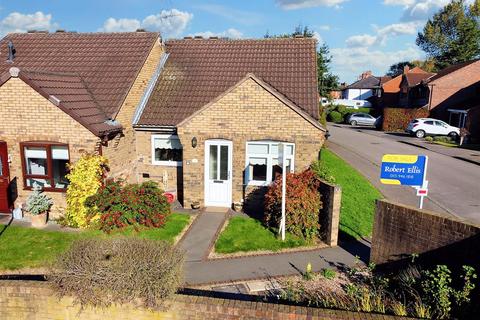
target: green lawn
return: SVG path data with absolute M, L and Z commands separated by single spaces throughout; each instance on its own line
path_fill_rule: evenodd
M 173 242 L 176 236 L 185 228 L 189 221 L 190 216 L 185 214 L 172 213 L 169 217 L 164 227 L 155 229 L 147 229 L 137 232 L 132 228 L 127 228 L 112 235 L 107 235 L 99 230 L 89 230 L 74 232 L 46 231 L 32 228 L 28 228 L 16 226 L 9 226 L 4 230 L 5 226 L 0 226 L 0 270 L 7 269 L 11 270 L 29 267 L 41 267 L 52 261 L 58 254 L 66 250 L 75 239 L 93 237 L 104 237 L 120 235 L 131 236 L 136 236 L 156 240 L 163 240 Z
M 335 183 L 342 187 L 341 215 L 340 216 L 340 230 L 356 238 L 367 236 L 371 236 L 373 224 L 373 219 L 376 199 L 382 198 L 382 194 L 360 173 L 342 159 L 327 149 L 322 149 L 321 154 L 321 161 L 328 169 L 331 175 L 335 177 Z
M 220 235 L 215 245 L 215 251 L 218 253 L 228 253 L 243 252 L 263 250 L 277 251 L 282 249 L 289 248 L 298 247 L 306 245 L 305 241 L 290 234 L 286 234 L 286 240 L 284 241 L 278 238 L 276 234 L 272 231 L 263 226 L 260 222 L 252 218 L 244 217 L 233 217 L 230 220 L 226 228 Z

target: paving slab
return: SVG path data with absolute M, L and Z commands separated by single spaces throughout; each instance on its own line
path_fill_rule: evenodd
M 201 213 L 193 223 L 190 229 L 182 240 L 179 245 L 180 248 L 186 251 L 186 262 L 201 262 L 207 255 L 211 243 L 214 239 L 218 229 L 221 228 L 225 219 L 226 215 L 225 213 L 211 212 L 206 211 Z

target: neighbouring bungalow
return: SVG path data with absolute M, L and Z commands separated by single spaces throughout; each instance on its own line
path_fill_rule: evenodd
M 381 100 L 380 104 L 384 107 L 398 107 L 401 105 L 400 100 L 402 96 L 402 103 L 406 103 L 408 99 L 406 99 L 409 88 L 409 84 L 416 82 L 417 81 L 412 78 L 421 79 L 432 76 L 432 74 L 425 71 L 418 67 L 411 68 L 410 70 L 409 66 L 405 66 L 403 73 L 397 76 L 390 79 L 382 84 L 382 89 Z
M 371 71 L 366 71 L 360 75 L 359 80 L 347 86 L 342 89 L 342 98 L 349 100 L 359 100 L 376 99 L 381 96 L 381 89 L 383 84 L 392 78 L 388 76 L 373 76 Z
M 228 206 L 261 195 L 281 169 L 278 165 L 278 142 L 285 142 L 289 171 L 301 171 L 317 159 L 325 137 L 325 130 L 319 123 L 315 40 L 303 38 L 251 40 L 187 39 L 162 42 L 158 33 L 140 31 L 128 33 L 42 33 L 10 34 L 0 41 L 0 110 L 2 117 L 0 124 L 0 212 L 8 212 L 25 201 L 34 183 L 39 183 L 55 202 L 51 214 L 58 218 L 65 205 L 65 192 L 68 185 L 66 164 L 75 162 L 84 152 L 94 152 L 107 156 L 110 166 L 109 177 L 120 177 L 130 182 L 158 181 L 165 190 L 176 194 L 183 206 Z

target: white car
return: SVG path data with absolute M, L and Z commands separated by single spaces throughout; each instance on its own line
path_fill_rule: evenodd
M 431 118 L 418 118 L 420 119 L 415 119 L 410 122 L 407 127 L 406 132 L 416 136 L 418 138 L 423 138 L 428 135 L 432 136 L 437 135 L 447 135 L 455 139 L 460 133 L 460 128 L 452 126 L 440 120 Z

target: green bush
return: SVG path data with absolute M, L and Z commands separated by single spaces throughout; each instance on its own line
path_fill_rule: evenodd
M 161 307 L 164 300 L 176 292 L 182 281 L 183 254 L 177 249 L 166 242 L 135 238 L 114 237 L 105 239 L 100 238 L 76 240 L 64 254 L 60 255 L 54 264 L 50 268 L 50 273 L 48 277 L 59 296 L 73 296 L 80 305 L 108 306 L 114 303 L 126 303 L 139 300 L 147 307 L 156 308 Z
M 452 138 L 448 136 L 434 136 L 433 139 L 433 141 L 435 141 L 447 143 L 452 143 L 454 142 Z
M 164 225 L 167 216 L 171 213 L 170 206 L 166 198 L 156 182 L 150 181 L 139 184 L 128 184 L 124 186 L 122 181 L 117 181 L 109 180 L 101 187 L 97 193 L 86 200 L 85 204 L 89 211 L 90 216 L 100 215 L 99 226 L 102 231 L 109 232 L 116 228 L 122 228 L 131 225 L 142 225 L 148 227 L 160 227 Z
M 326 129 L 327 123 L 327 108 L 321 105 L 319 107 L 319 113 L 320 115 L 319 120 L 320 124 L 324 126 Z
M 335 183 L 335 178 L 326 165 L 319 160 L 317 160 L 312 163 L 310 167 L 311 168 L 318 178 L 329 183 Z
M 434 141 L 434 138 L 432 136 L 428 136 L 424 138 L 425 141 L 430 142 Z
M 333 111 L 329 113 L 327 119 L 332 122 L 337 123 L 339 123 L 343 122 L 343 118 L 342 114 L 336 111 Z
M 39 215 L 48 212 L 51 207 L 53 203 L 52 199 L 43 193 L 41 186 L 34 182 L 32 192 L 29 196 L 26 201 L 26 209 L 30 214 L 35 215 Z
M 301 173 L 293 173 L 287 174 L 286 183 L 286 231 L 310 241 L 316 239 L 320 228 L 319 219 L 319 212 L 322 207 L 321 196 L 319 190 L 319 184 L 320 182 L 312 170 L 307 170 Z M 282 182 L 280 174 L 275 181 L 269 186 L 265 198 L 265 222 L 269 227 L 276 228 L 280 225 L 281 220 Z

